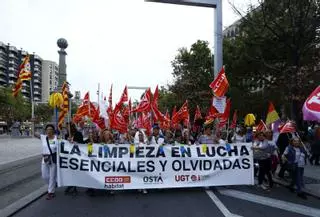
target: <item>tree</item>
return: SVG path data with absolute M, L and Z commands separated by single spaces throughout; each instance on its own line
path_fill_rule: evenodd
M 53 115 L 53 108 L 52 108 L 47 104 L 36 104 L 35 107 L 35 118 L 37 122 L 48 122 L 52 121 Z
M 12 124 L 14 120 L 21 120 L 23 121 L 31 118 L 31 106 L 29 102 L 24 99 L 21 93 L 20 92 L 16 98 L 12 96 L 12 90 L 9 88 L 0 88 L 0 110 L 1 118 L 6 121 L 7 121 L 8 125 Z
M 302 103 L 311 91 L 319 84 L 320 78 L 320 72 L 314 69 L 319 66 L 320 22 L 319 0 L 285 0 L 281 1 L 271 0 L 260 1 L 260 5 L 245 16 L 238 8 L 233 5 L 235 10 L 242 18 L 239 34 L 235 39 L 224 39 L 224 59 L 228 73 L 228 77 L 231 81 L 231 87 L 242 91 L 245 97 L 253 97 L 246 106 L 249 108 L 256 104 L 258 109 L 260 104 L 267 105 L 265 101 L 270 100 L 283 104 L 290 112 L 292 118 L 298 121 L 301 120 L 301 111 Z
M 192 44 L 190 49 L 184 48 L 180 48 L 174 59 L 171 63 L 173 68 L 173 73 L 174 80 L 172 84 L 168 85 L 168 89 L 161 87 L 160 94 L 159 105 L 162 111 L 168 109 L 172 110 L 173 106 L 177 105 L 179 107 L 188 99 L 190 112 L 193 114 L 197 104 L 202 108 L 208 108 L 212 94 L 208 85 L 213 80 L 212 65 L 212 55 L 208 46 L 208 42 L 199 40 L 196 43 Z

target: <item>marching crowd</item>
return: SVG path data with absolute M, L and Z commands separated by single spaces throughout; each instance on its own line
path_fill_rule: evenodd
M 319 165 L 320 133 L 320 127 L 315 127 L 309 130 L 308 145 L 304 144 L 297 133 L 284 133 L 276 136 L 272 130 L 259 131 L 255 131 L 251 128 L 246 128 L 243 126 L 238 126 L 235 131 L 225 132 L 221 132 L 215 131 L 213 123 L 204 124 L 202 128 L 195 131 L 183 127 L 173 130 L 162 130 L 159 125 L 155 124 L 152 128 L 151 134 L 147 135 L 146 130 L 133 128 L 128 130 L 128 133 L 121 134 L 117 132 L 107 129 L 98 130 L 96 127 L 91 127 L 87 133 L 83 133 L 75 124 L 71 123 L 67 126 L 68 131 L 64 137 L 64 139 L 81 144 L 93 143 L 114 144 L 125 144 L 146 145 L 151 144 L 156 145 L 169 144 L 173 145 L 184 144 L 188 145 L 211 144 L 216 144 L 239 143 L 248 142 L 252 143 L 252 148 L 254 155 L 255 169 L 254 173 L 258 180 L 258 187 L 267 191 L 271 190 L 273 186 L 273 177 L 276 175 L 280 178 L 285 179 L 286 172 L 290 175 L 291 181 L 289 188 L 293 193 L 296 185 L 297 196 L 306 199 L 306 195 L 302 191 L 304 184 L 303 178 L 304 172 L 304 167 L 309 159 L 311 164 Z M 56 162 L 57 156 L 57 148 L 59 139 L 56 133 L 54 125 L 48 124 L 45 128 L 45 135 L 37 135 L 41 140 L 43 151 L 42 168 L 42 176 L 48 185 L 48 190 L 47 199 L 49 200 L 55 197 L 55 193 L 57 172 Z M 77 194 L 77 186 L 68 186 L 65 191 L 66 194 Z M 93 197 L 95 194 L 96 190 L 88 188 L 87 193 Z M 141 192 L 147 193 L 147 189 L 142 189 Z M 276 174 L 278 166 L 280 165 L 280 171 Z M 109 192 L 113 195 L 113 190 Z

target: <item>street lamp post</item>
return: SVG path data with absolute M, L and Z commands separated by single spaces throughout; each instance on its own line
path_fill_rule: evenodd
M 186 5 L 193 6 L 206 7 L 213 8 L 215 9 L 214 18 L 214 61 L 213 65 L 214 71 L 214 77 L 216 77 L 223 64 L 223 51 L 222 44 L 223 40 L 222 27 L 222 0 L 144 0 L 147 2 L 169 3 L 171 4 Z

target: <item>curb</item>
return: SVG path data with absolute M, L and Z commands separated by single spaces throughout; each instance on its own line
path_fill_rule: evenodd
M 304 188 L 301 190 L 306 194 L 314 197 L 318 199 L 320 199 L 320 195 L 319 195 L 308 189 Z M 290 183 L 289 183 L 285 181 L 283 181 L 277 178 L 273 177 L 273 181 L 276 183 L 286 187 L 288 187 Z M 296 187 L 297 186 L 293 187 L 296 188 Z
M 48 186 L 44 185 L 37 190 L 24 197 L 8 206 L 0 210 L 0 217 L 7 217 L 11 216 L 20 211 L 27 206 L 41 197 L 47 192 L 47 187 Z

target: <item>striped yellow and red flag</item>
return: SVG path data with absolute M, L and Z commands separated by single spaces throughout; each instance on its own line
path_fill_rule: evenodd
M 28 54 L 23 60 L 23 61 L 20 66 L 19 69 L 17 76 L 17 80 L 13 89 L 13 96 L 16 97 L 21 89 L 22 89 L 22 82 L 30 80 L 32 76 L 31 72 L 30 61 L 30 57 Z
M 61 107 L 61 110 L 59 114 L 58 125 L 58 129 L 61 130 L 66 116 L 68 113 L 69 107 L 68 90 L 68 85 L 65 81 L 62 87 L 63 104 Z

